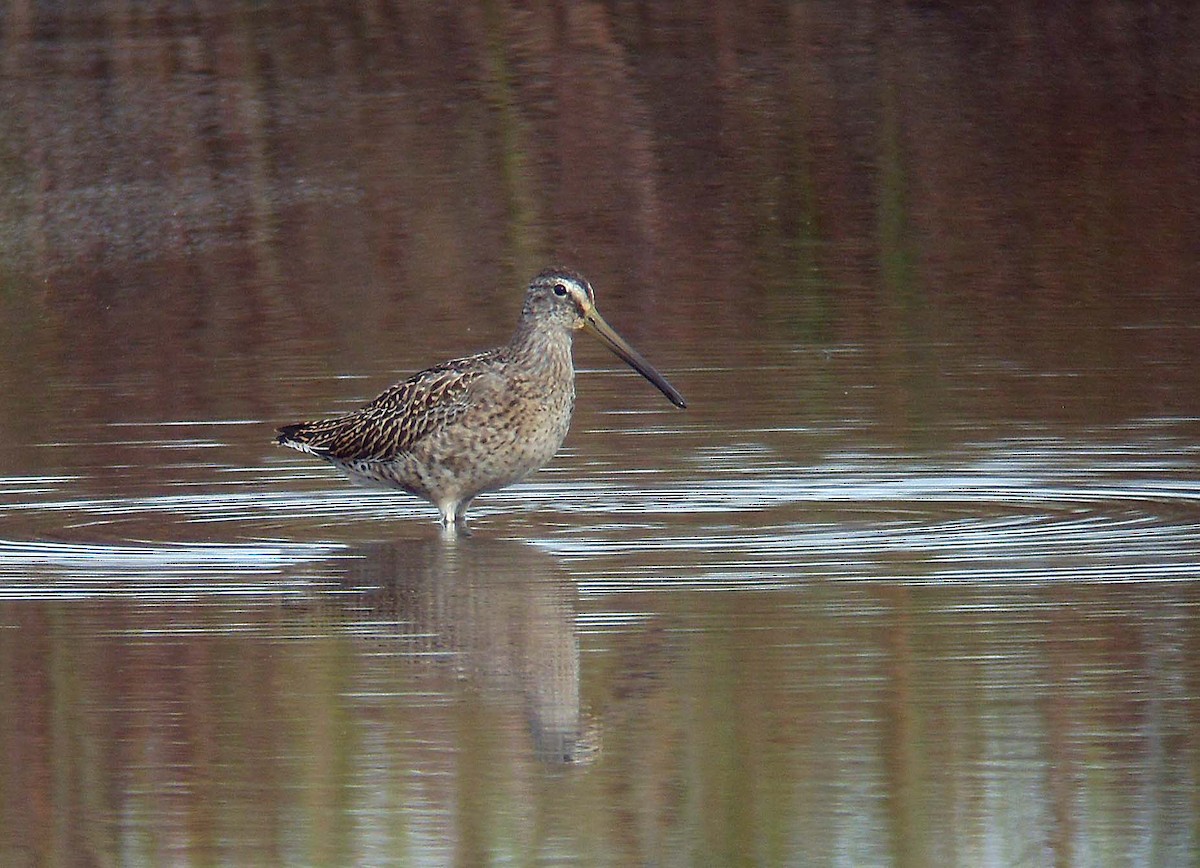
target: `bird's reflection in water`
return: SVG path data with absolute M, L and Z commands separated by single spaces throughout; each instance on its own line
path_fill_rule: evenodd
M 431 534 L 431 538 L 368 544 L 355 551 L 344 580 L 371 620 L 396 621 L 396 628 L 414 637 L 432 665 L 451 665 L 485 691 L 497 691 L 521 702 L 527 713 L 534 751 L 540 760 L 556 765 L 585 762 L 593 755 L 592 741 L 581 732 L 579 650 L 575 626 L 576 591 L 573 581 L 557 560 L 527 544 L 472 535 L 453 538 Z

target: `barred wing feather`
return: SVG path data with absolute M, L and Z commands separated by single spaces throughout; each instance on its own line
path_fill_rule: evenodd
M 476 356 L 450 361 L 421 372 L 391 387 L 360 409 L 336 418 L 299 423 L 278 429 L 278 443 L 322 457 L 343 461 L 389 461 L 408 450 L 428 434 L 452 422 L 472 406 L 472 384 L 489 373 L 487 362 L 491 352 Z

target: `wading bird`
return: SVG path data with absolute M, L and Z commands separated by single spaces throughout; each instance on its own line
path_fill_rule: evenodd
M 575 397 L 572 344 L 575 331 L 587 329 L 655 386 L 677 407 L 687 407 L 679 392 L 603 320 L 596 307 L 593 289 L 581 275 L 568 269 L 552 268 L 540 272 L 529 284 L 515 332 L 507 344 L 482 353 L 436 365 L 395 384 L 362 408 L 335 418 L 288 425 L 278 429 L 277 443 L 326 459 L 357 482 L 394 486 L 431 502 L 439 510 L 443 526 L 452 529 L 464 523 L 466 509 L 477 495 L 515 483 L 548 463 L 559 448 L 569 428 Z

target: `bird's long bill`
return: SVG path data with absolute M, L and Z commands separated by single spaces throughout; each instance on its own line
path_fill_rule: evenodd
M 594 308 L 585 315 L 585 327 L 594 334 L 617 355 L 655 386 L 677 407 L 686 408 L 686 402 L 682 396 L 652 365 L 635 350 L 608 325 Z

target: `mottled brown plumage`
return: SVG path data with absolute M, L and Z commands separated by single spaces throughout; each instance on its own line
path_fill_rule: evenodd
M 278 429 L 277 443 L 324 458 L 355 480 L 398 487 L 434 503 L 447 527 L 463 522 L 467 506 L 476 495 L 515 483 L 550 461 L 567 433 L 574 402 L 574 372 L 571 354 L 573 333 L 586 327 L 679 406 L 687 406 L 677 391 L 603 321 L 595 307 L 593 290 L 580 274 L 556 267 L 539 273 L 529 285 L 520 319 L 510 343 L 486 352 L 436 365 L 394 385 L 359 410 L 334 418 L 286 426 Z

